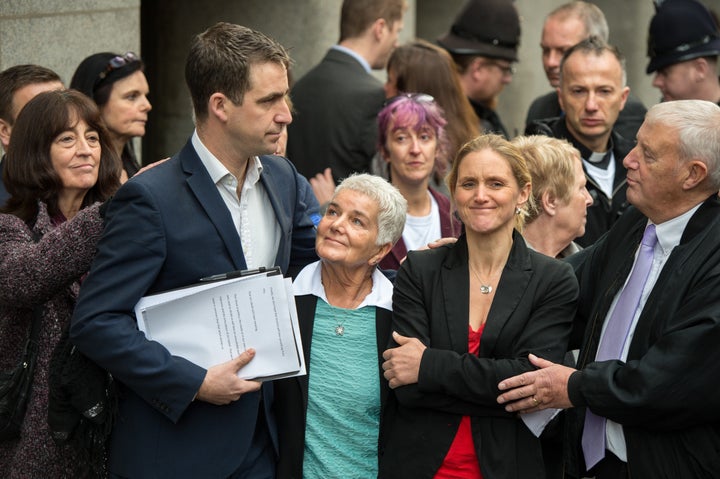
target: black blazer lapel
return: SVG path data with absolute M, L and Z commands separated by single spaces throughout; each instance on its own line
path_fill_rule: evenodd
M 236 230 L 229 211 L 206 170 L 189 140 L 179 155 L 183 170 L 188 176 L 186 181 L 190 189 L 195 195 L 218 232 L 226 246 L 233 261 L 235 269 L 247 269 L 238 232 Z
M 506 265 L 502 273 L 494 299 L 482 334 L 480 351 L 482 356 L 492 356 L 494 352 L 491 345 L 495 345 L 507 321 L 518 306 L 532 275 L 528 250 L 519 233 L 513 232 L 513 245 Z M 466 236 L 462 235 L 443 267 L 442 276 L 444 298 L 453 300 L 446 300 L 445 305 L 452 350 L 467 352 L 468 339 L 469 297 L 469 274 Z
M 507 322 L 519 304 L 526 290 L 533 272 L 527 247 L 520 233 L 513 231 L 513 243 L 508 260 L 500 278 L 495 296 L 490 309 L 481 340 L 481 351 L 483 356 L 494 356 L 493 345 L 498 344 L 498 338 Z
M 469 297 L 469 277 L 467 243 L 467 238 L 463 234 L 450 252 L 446 260 L 441 267 L 441 276 L 444 302 L 450 346 L 455 352 L 468 352 Z
M 383 352 L 387 349 L 391 338 L 391 334 L 392 312 L 383 308 L 376 307 L 376 313 L 375 317 L 376 323 L 376 333 L 378 357 L 378 367 L 380 378 L 381 405 L 383 408 L 386 403 L 390 389 L 387 381 L 384 377 L 384 371 L 382 367 L 384 360 L 382 356 Z
M 295 297 L 300 331 L 305 359 L 306 370 L 308 375 L 297 377 L 303 401 L 303 411 L 307 411 L 308 395 L 308 376 L 310 373 L 310 364 L 311 344 L 314 321 L 314 317 L 318 298 L 311 294 Z

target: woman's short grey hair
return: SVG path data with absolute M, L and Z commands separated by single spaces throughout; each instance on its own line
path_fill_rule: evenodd
M 682 161 L 695 160 L 695 159 L 703 161 L 707 167 L 711 187 L 716 190 L 720 189 L 720 127 L 720 108 L 717 104 L 703 100 L 678 100 L 656 104 L 648 110 L 645 121 L 649 123 L 659 123 L 675 129 L 679 135 L 678 152 Z
M 374 200 L 378 205 L 378 232 L 376 243 L 379 246 L 389 243 L 394 244 L 401 237 L 405 224 L 407 209 L 407 202 L 397 188 L 381 177 L 369 174 L 353 174 L 344 180 L 337 186 L 333 196 L 333 200 L 341 190 L 352 190 L 363 194 Z

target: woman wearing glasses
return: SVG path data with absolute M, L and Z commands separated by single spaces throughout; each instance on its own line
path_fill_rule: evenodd
M 445 130 L 446 122 L 441 109 L 431 96 L 423 94 L 403 94 L 390 100 L 378 115 L 378 151 L 385 163 L 390 181 L 401 193 L 408 203 L 407 217 L 402 237 L 379 265 L 384 269 L 398 269 L 408 250 L 422 249 L 430 242 L 443 237 L 457 237 L 460 232 L 460 224 L 451 213 L 450 203 L 447 197 L 429 186 L 434 172 L 444 175 L 447 165 L 448 141 Z
M 31 324 L 38 324 L 37 360 L 28 407 L 22 425 L 19 438 L 0 442 L 0 477 L 7 479 L 40 478 L 85 478 L 91 464 L 81 461 L 73 448 L 55 446 L 49 429 L 48 414 L 51 355 L 71 317 L 82 279 L 89 269 L 103 228 L 99 205 L 112 195 L 119 185 L 119 161 L 109 146 L 109 140 L 96 105 L 83 94 L 71 90 L 43 92 L 29 101 L 18 116 L 5 161 L 5 183 L 11 196 L 0 215 L 0 371 L 6 371 L 19 362 Z M 88 383 L 76 388 L 73 399 L 88 399 Z M 95 459 L 100 470 L 103 459 L 101 450 Z
M 70 88 L 78 90 L 93 99 L 98 106 L 109 133 L 113 149 L 122 160 L 123 173 L 121 181 L 125 181 L 139 171 L 139 167 L 131 139 L 144 136 L 148 113 L 152 107 L 147 97 L 149 93 L 149 85 L 143 72 L 144 66 L 140 58 L 130 51 L 121 56 L 114 53 L 105 52 L 91 55 L 83 60 L 75 71 L 70 84 Z

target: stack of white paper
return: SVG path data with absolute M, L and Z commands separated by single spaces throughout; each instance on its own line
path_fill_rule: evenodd
M 185 358 L 202 367 L 207 368 L 233 359 L 249 348 L 256 349 L 256 356 L 237 373 L 242 379 L 268 380 L 292 376 L 302 375 L 306 373 L 291 280 L 281 276 L 277 270 L 206 283 L 145 297 L 138 302 L 135 309 L 139 329 L 144 332 L 148 339 L 161 343 L 171 354 Z

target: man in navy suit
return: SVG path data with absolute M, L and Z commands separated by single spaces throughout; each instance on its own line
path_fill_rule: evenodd
M 195 283 L 202 277 L 240 269 L 277 265 L 287 274 L 315 260 L 313 222 L 319 208 L 308 183 L 284 157 L 270 156 L 275 150 L 282 131 L 292 119 L 287 103 L 289 55 L 281 45 L 260 33 L 238 25 L 219 23 L 194 38 L 186 65 L 185 75 L 194 106 L 196 130 L 184 148 L 170 160 L 129 181 L 117 193 L 107 209 L 105 233 L 98 246 L 98 255 L 83 286 L 71 327 L 70 338 L 83 353 L 113 374 L 119 384 L 119 411 L 109 443 L 109 469 L 111 477 L 236 478 L 274 478 L 277 443 L 275 423 L 272 413 L 273 384 L 239 379 L 237 372 L 255 356 L 251 348 L 234 360 L 205 369 L 181 357 L 173 356 L 160 344 L 149 340 L 137 329 L 133 307 L 142 296 Z

